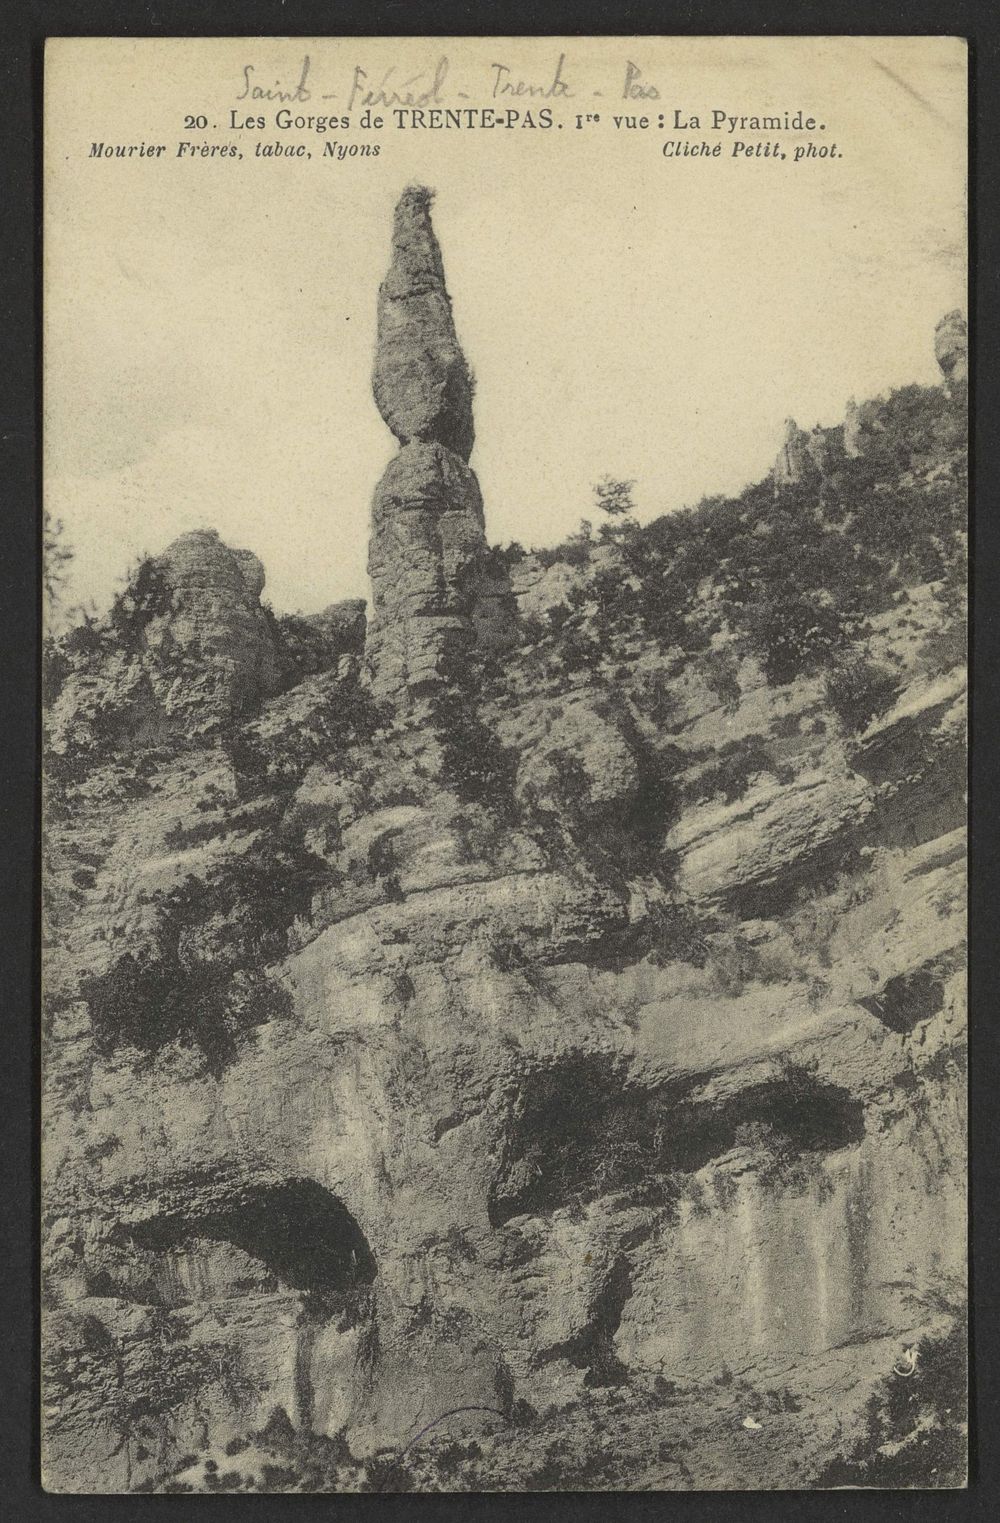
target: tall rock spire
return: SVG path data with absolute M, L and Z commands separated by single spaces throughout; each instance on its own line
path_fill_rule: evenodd
M 373 381 L 375 399 L 383 419 L 403 446 L 414 441 L 441 443 L 467 462 L 474 442 L 471 376 L 455 330 L 439 245 L 430 219 L 431 191 L 412 185 L 404 191 L 395 209 L 390 268 L 379 290 L 377 345 Z
M 479 483 L 467 463 L 474 439 L 471 377 L 456 335 L 439 246 L 430 219 L 431 192 L 421 187 L 408 187 L 396 207 L 389 270 L 380 288 L 373 388 L 378 410 L 402 446 L 375 489 L 368 563 L 373 592 L 374 618 L 367 646 L 375 694 L 398 705 L 441 687 L 477 644 L 502 644 L 514 621 L 514 604 L 505 575 L 490 566 Z

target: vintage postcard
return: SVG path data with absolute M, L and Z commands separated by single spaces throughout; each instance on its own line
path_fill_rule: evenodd
M 48 1490 L 85 1493 L 476 1492 L 964 1487 L 966 1482 L 965 767 L 967 450 L 966 47 L 961 38 L 810 37 L 58 39 L 45 64 L 45 504 L 42 1460 Z

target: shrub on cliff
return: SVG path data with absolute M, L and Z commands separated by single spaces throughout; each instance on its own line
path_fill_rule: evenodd
M 517 754 L 504 746 L 495 732 L 481 717 L 478 706 L 478 691 L 483 674 L 475 662 L 455 661 L 447 672 L 448 680 L 435 694 L 431 702 L 431 723 L 441 747 L 443 778 L 463 803 L 480 803 L 503 819 L 514 815 L 514 784 L 517 767 Z
M 848 658 L 837 663 L 825 678 L 825 689 L 827 701 L 840 720 L 845 732 L 852 734 L 861 732 L 875 719 L 891 707 L 899 691 L 899 678 L 890 668 L 872 662 L 859 654 L 852 653 Z
M 247 797 L 259 791 L 294 788 L 313 762 L 348 758 L 351 751 L 366 744 L 389 723 L 390 710 L 374 700 L 369 690 L 356 682 L 333 682 L 328 691 L 319 691 L 314 701 L 279 727 L 264 728 L 258 724 L 231 725 L 222 732 L 221 743 L 234 772 L 241 796 Z
M 939 455 L 962 445 L 965 431 L 964 406 L 959 398 L 950 396 L 943 388 L 908 385 L 891 392 L 889 396 L 863 405 L 859 412 L 861 454 L 856 460 L 843 462 L 842 470 L 856 480 L 875 479 L 905 471 L 928 455 Z
M 201 1048 L 213 1073 L 220 1073 L 235 1055 L 239 1034 L 289 1011 L 288 993 L 261 973 L 230 974 L 226 969 L 196 958 L 185 962 L 173 948 L 162 948 L 144 958 L 125 953 L 104 976 L 83 980 L 81 994 L 88 1004 L 97 1050 L 108 1056 L 121 1046 L 132 1046 L 151 1054 L 174 1041 Z
M 271 629 L 279 655 L 282 689 L 292 686 L 303 678 L 328 669 L 340 651 L 331 650 L 329 638 L 316 625 L 300 615 L 288 614 L 276 617 L 267 603 L 261 605 Z
M 616 561 L 603 564 L 580 590 L 578 604 L 549 618 L 555 653 L 566 644 L 572 669 L 589 639 L 595 640 L 603 658 L 623 658 L 636 641 L 653 641 L 664 652 L 673 649 L 688 655 L 707 648 L 714 633 L 726 626 L 757 656 L 770 683 L 780 685 L 836 667 L 849 647 L 864 636 L 867 619 L 891 606 L 893 593 L 910 584 L 931 583 L 954 595 L 955 612 L 960 611 L 966 575 L 966 505 L 962 409 L 939 388 L 905 387 L 876 404 L 877 436 L 860 459 L 843 458 L 821 481 L 775 486 L 771 478 L 750 486 L 733 498 L 712 498 L 639 527 L 627 512 L 611 516 Z M 576 536 L 545 558 L 575 563 Z
M 42 575 L 43 591 L 50 607 L 59 603 L 66 581 L 69 567 L 74 557 L 73 549 L 64 539 L 64 526 L 62 520 L 53 516 L 46 507 L 43 512 Z
M 326 610 L 324 614 L 308 617 L 295 613 L 276 615 L 268 602 L 262 600 L 261 607 L 270 630 L 278 665 L 278 689 L 283 692 L 296 685 L 305 678 L 332 669 L 343 655 L 354 654 L 360 657 L 364 650 L 365 628 L 364 604 L 359 600 L 349 600 Z
M 169 612 L 172 605 L 172 590 L 158 561 L 148 555 L 140 558 L 127 577 L 126 585 L 114 598 L 109 615 L 109 624 L 124 649 L 133 650 L 141 645 L 144 630 L 153 619 Z
M 106 1055 L 127 1044 L 151 1054 L 174 1040 L 201 1048 L 214 1072 L 221 1071 L 234 1055 L 239 1033 L 289 1011 L 288 993 L 270 979 L 262 960 L 285 951 L 284 929 L 305 902 L 293 892 L 295 872 L 282 883 L 279 857 L 254 863 L 243 858 L 213 884 L 191 877 L 159 901 L 157 926 L 151 944 L 120 957 L 105 974 L 81 981 L 81 997 L 88 1003 L 96 1047 Z M 234 903 L 241 907 L 230 929 L 227 956 L 206 935 L 208 925 L 222 915 L 232 920 Z M 313 881 L 303 885 L 310 899 Z M 280 931 L 272 922 L 279 917 Z

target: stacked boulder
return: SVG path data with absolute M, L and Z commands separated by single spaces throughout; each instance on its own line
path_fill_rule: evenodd
M 390 268 L 380 288 L 373 390 L 378 409 L 402 447 L 381 478 L 374 495 L 368 567 L 373 589 L 374 618 L 368 641 L 368 658 L 375 695 L 404 708 L 411 699 L 434 694 L 477 644 L 502 645 L 511 633 L 515 607 L 505 572 L 487 552 L 481 492 L 468 462 L 474 440 L 471 375 L 457 338 L 439 248 L 430 217 L 431 193 L 423 187 L 408 187 L 395 209 Z

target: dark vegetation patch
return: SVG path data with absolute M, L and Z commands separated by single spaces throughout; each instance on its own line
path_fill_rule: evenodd
M 658 668 L 645 674 L 632 686 L 632 697 L 636 710 L 650 719 L 660 732 L 668 732 L 679 727 L 678 721 L 683 719 L 683 707 L 678 696 L 673 675 L 669 670 Z M 737 703 L 740 690 L 737 683 Z
M 105 1056 L 121 1045 L 133 1045 L 145 1052 L 154 1052 L 173 1040 L 199 1045 L 214 1072 L 220 1072 L 235 1054 L 237 1033 L 266 1021 L 287 1007 L 287 995 L 265 979 L 248 980 L 241 991 L 227 972 L 198 961 L 186 966 L 169 946 L 148 955 L 125 953 L 106 974 L 83 980 L 80 991 L 89 1006 L 96 1046 Z
M 595 1443 L 582 1454 L 566 1438 L 556 1438 L 547 1444 L 543 1457 L 539 1460 L 531 1460 L 521 1483 L 521 1489 L 527 1492 L 559 1491 L 574 1492 L 601 1491 L 622 1484 L 621 1455 L 613 1448 Z
M 348 753 L 365 746 L 391 723 L 392 713 L 386 705 L 377 703 L 365 686 L 329 681 L 326 692 L 318 693 L 314 702 L 293 721 L 269 734 L 261 725 L 232 726 L 222 733 L 221 743 L 234 772 L 241 798 L 265 791 L 292 792 L 312 763 L 342 759 L 349 771 Z
M 804 898 L 813 899 L 830 892 L 840 883 L 849 878 L 862 878 L 868 865 L 862 854 L 867 838 L 857 822 L 849 822 L 838 832 L 816 846 L 811 854 L 803 853 L 779 874 L 758 880 L 749 879 L 736 883 L 724 894 L 723 907 L 731 921 L 740 922 L 754 919 L 779 920 L 792 913 Z
M 890 978 L 878 994 L 862 998 L 859 1003 L 891 1030 L 901 1033 L 909 1032 L 922 1020 L 928 1019 L 939 1012 L 943 1005 L 944 989 L 942 978 L 932 965 L 926 965 L 915 970 Z
M 368 877 L 379 885 L 386 902 L 401 903 L 404 897 L 399 878 L 400 863 L 394 837 L 401 833 L 398 831 L 387 831 L 372 840 L 367 850 L 366 868 Z
M 528 1074 L 514 1101 L 514 1112 L 488 1203 L 489 1220 L 495 1227 L 522 1213 L 545 1214 L 565 1205 L 624 1190 L 632 1191 L 664 1181 L 671 1196 L 671 1176 L 690 1174 L 742 1143 L 765 1150 L 771 1164 L 792 1164 L 804 1154 L 825 1154 L 855 1144 L 864 1136 L 864 1106 L 843 1088 L 818 1079 L 810 1070 L 788 1064 L 781 1075 L 717 1100 L 694 1100 L 689 1080 L 649 1089 L 630 1086 L 618 1061 L 603 1055 L 580 1055 Z
M 133 1277 L 120 1277 L 107 1268 L 99 1268 L 86 1273 L 86 1292 L 88 1297 L 121 1299 L 130 1301 L 134 1304 L 149 1306 L 163 1306 L 165 1302 L 152 1276 L 144 1281 Z
M 889 668 L 869 661 L 859 655 L 851 654 L 836 663 L 825 679 L 825 691 L 828 704 L 837 715 L 846 733 L 857 734 L 864 730 L 877 718 L 891 708 L 899 693 L 899 677 Z
M 496 733 L 481 715 L 479 704 L 479 691 L 487 675 L 475 661 L 466 665 L 456 664 L 447 684 L 436 692 L 431 702 L 431 723 L 442 750 L 442 778 L 464 804 L 481 804 L 499 820 L 510 821 L 515 817 L 514 786 L 518 761 L 516 753 L 503 745 Z
M 492 966 L 502 973 L 518 973 L 543 997 L 552 998 L 557 990 L 551 974 L 541 960 L 541 950 L 525 944 L 524 938 L 502 930 L 491 931 L 488 941 L 488 954 Z
M 961 1317 L 945 1336 L 919 1344 L 916 1368 L 911 1376 L 889 1375 L 865 1408 L 865 1431 L 848 1453 L 831 1461 L 812 1484 L 817 1488 L 856 1487 L 890 1490 L 960 1487 L 965 1484 L 967 1467 L 967 1326 Z
M 465 1466 L 482 1458 L 482 1447 L 474 1440 L 464 1442 L 457 1440 L 451 1440 L 434 1451 L 433 1458 L 438 1475 L 445 1480 L 456 1477 Z
M 263 799 L 241 809 L 225 812 L 217 812 L 210 818 L 199 820 L 187 827 L 179 820 L 164 833 L 164 844 L 172 850 L 185 850 L 241 832 L 248 832 L 275 821 L 280 815 L 280 801 Z M 212 799 L 202 799 L 194 806 L 202 813 L 218 809 L 218 802 Z
M 781 783 L 788 783 L 794 779 L 794 769 L 777 763 L 762 735 L 752 735 L 727 742 L 716 753 L 714 761 L 684 785 L 685 802 L 692 803 L 709 800 L 720 794 L 726 804 L 731 804 L 743 797 L 753 776 L 759 773 L 771 774 Z
M 88 1004 L 96 1046 L 105 1056 L 126 1043 L 150 1054 L 174 1040 L 200 1047 L 214 1072 L 220 1072 L 235 1055 L 239 1034 L 272 1019 L 290 1016 L 291 998 L 266 969 L 287 950 L 287 927 L 297 913 L 306 911 L 324 868 L 310 854 L 276 850 L 272 841 L 265 857 L 250 853 L 233 861 L 211 883 L 191 877 L 158 901 L 156 931 L 144 947 L 121 955 L 106 973 L 81 980 L 80 995 Z M 225 925 L 212 936 L 210 926 L 221 921 Z
M 208 1459 L 202 1466 L 202 1479 L 207 1490 L 274 1493 L 297 1492 L 334 1494 L 363 1488 L 364 1468 L 362 1462 L 354 1459 L 344 1430 L 329 1436 L 294 1427 L 283 1407 L 274 1407 L 263 1428 L 236 1437 L 225 1445 L 226 1456 L 243 1456 L 246 1465 L 246 1450 L 255 1451 L 252 1463 L 259 1468 L 257 1473 L 235 1469 L 219 1473 L 216 1463 Z M 164 1492 L 178 1489 L 193 1490 L 187 1483 L 174 1480 L 166 1483 L 162 1481 L 142 1489 Z M 187 1456 L 174 1467 L 175 1476 L 188 1470 L 197 1462 L 195 1456 Z
M 365 1493 L 381 1493 L 396 1494 L 412 1492 L 415 1488 L 416 1481 L 404 1457 L 392 1452 L 382 1452 L 367 1459 L 364 1464 L 363 1481 L 358 1490 Z
M 46 712 L 55 704 L 61 693 L 66 680 L 73 668 L 71 653 L 67 648 L 68 636 L 58 637 L 47 633 L 42 640 L 40 680 L 42 708 Z M 80 629 L 88 627 L 81 624 Z
M 57 751 L 45 737 L 45 807 L 50 817 L 64 819 L 73 815 L 76 791 L 96 770 L 105 768 L 104 786 L 112 796 L 125 801 L 147 797 L 150 790 L 150 781 L 159 764 L 177 754 L 186 743 L 165 739 L 164 728 L 150 691 L 148 705 L 140 712 L 142 705 L 119 708 L 106 701 L 97 703 L 78 720 Z
M 142 647 L 146 628 L 154 618 L 168 614 L 172 610 L 173 593 L 158 560 L 153 557 L 144 557 L 132 572 L 124 589 L 115 596 L 109 614 L 109 625 L 119 648 L 136 654 Z
M 545 752 L 546 769 L 551 780 L 544 792 L 529 785 L 523 791 L 526 821 L 554 861 L 563 858 L 587 863 L 603 881 L 624 887 L 632 877 L 652 873 L 666 883 L 671 877 L 672 864 L 664 849 L 666 837 L 679 816 L 682 794 L 675 775 L 685 759 L 682 752 L 672 745 L 656 748 L 642 735 L 627 708 L 606 697 L 601 702 L 628 745 L 638 773 L 636 787 L 619 801 L 594 800 L 592 793 L 594 780 L 574 751 L 558 747 Z
M 698 669 L 708 689 L 718 700 L 726 713 L 733 713 L 740 707 L 741 691 L 738 675 L 738 663 L 734 652 L 728 647 L 708 649 L 701 658 Z
M 586 565 L 590 562 L 593 546 L 589 536 L 582 534 L 575 534 L 570 536 L 558 546 L 537 548 L 532 553 L 542 567 L 548 569 L 557 564 L 578 567 Z M 514 564 L 519 557 L 515 553 L 522 548 L 515 543 L 507 547 L 506 553 Z
M 941 1048 L 924 1062 L 920 1063 L 918 1071 L 921 1079 L 932 1083 L 956 1079 L 963 1080 L 967 1074 L 968 1064 L 968 1052 L 964 1040 L 960 1040 L 953 1045 Z
M 661 864 L 661 850 L 666 837 L 679 812 L 679 793 L 670 766 L 647 745 L 638 750 L 639 778 L 637 790 L 619 805 L 592 807 L 589 797 L 592 781 L 577 757 L 566 749 L 550 753 L 549 759 L 555 766 L 555 782 L 550 799 L 536 801 L 536 811 L 554 804 L 571 832 L 576 856 L 590 862 L 606 881 L 622 881 L 641 873 L 656 870 Z
M 687 963 L 700 969 L 705 967 L 709 959 L 709 945 L 705 937 L 715 929 L 715 922 L 697 911 L 692 905 L 682 900 L 652 906 L 645 931 L 650 956 L 657 966 L 666 966 L 675 962 Z

